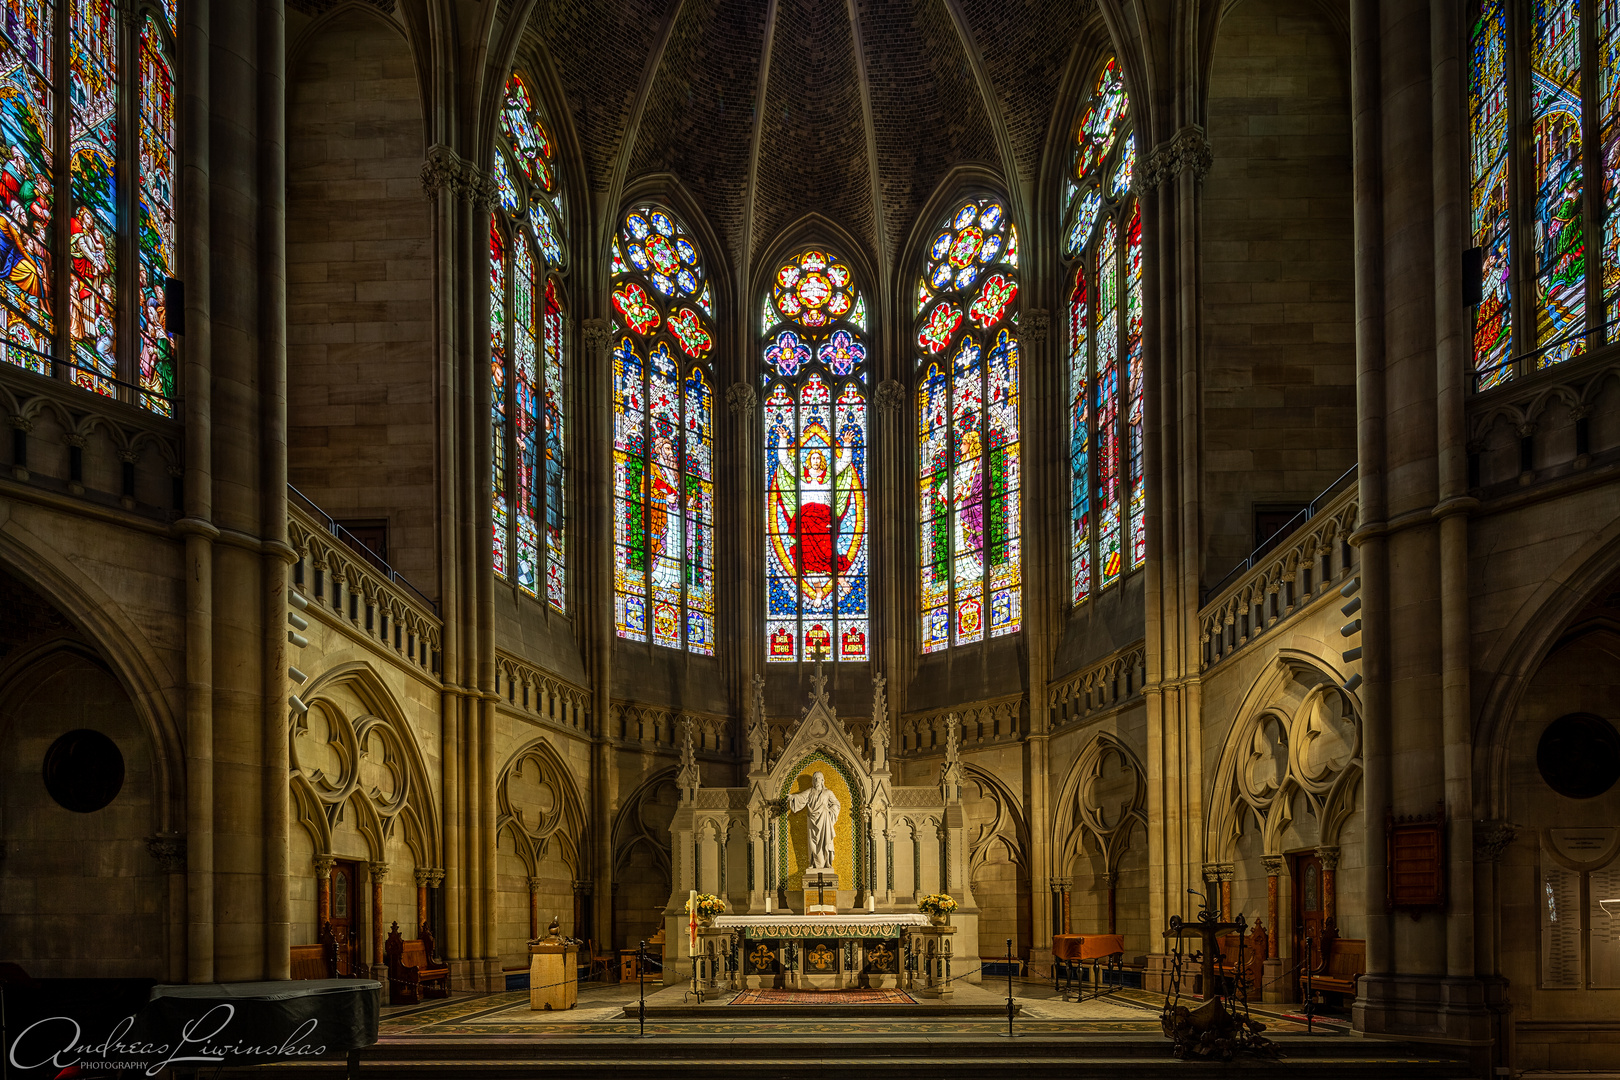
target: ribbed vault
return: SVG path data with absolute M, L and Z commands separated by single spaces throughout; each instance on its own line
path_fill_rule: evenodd
M 558 73 L 580 139 L 590 189 L 612 199 L 644 176 L 670 173 L 695 197 L 727 249 L 730 265 L 751 277 L 763 250 L 789 225 L 814 211 L 836 222 L 863 246 L 872 264 L 890 271 L 927 200 L 952 167 L 974 163 L 1004 177 L 1010 190 L 1033 182 L 1048 135 L 1054 97 L 1084 23 L 1096 14 L 1092 0 L 555 0 L 538 6 L 528 32 L 547 52 Z

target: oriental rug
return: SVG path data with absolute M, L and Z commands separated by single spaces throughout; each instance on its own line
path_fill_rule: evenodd
M 915 999 L 908 994 L 897 990 L 869 989 L 814 991 L 802 991 L 767 989 L 741 991 L 729 1004 L 736 1005 L 881 1005 L 916 1004 Z

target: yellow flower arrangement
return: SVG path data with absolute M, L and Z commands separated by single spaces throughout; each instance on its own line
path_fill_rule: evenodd
M 723 914 L 726 909 L 725 901 L 713 894 L 699 894 L 695 897 L 696 915 L 710 918 Z M 686 912 L 692 913 L 694 901 L 689 899 L 686 905 Z
M 947 915 L 957 909 L 957 903 L 949 894 L 930 894 L 921 898 L 918 902 L 918 910 L 931 915 Z

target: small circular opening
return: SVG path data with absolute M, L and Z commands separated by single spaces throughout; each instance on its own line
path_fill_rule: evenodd
M 125 773 L 124 759 L 116 744 L 106 734 L 90 729 L 75 729 L 59 737 L 45 753 L 42 776 L 48 793 L 62 807 L 75 813 L 90 813 L 105 808 L 121 791 Z
M 1620 779 L 1620 733 L 1604 718 L 1588 713 L 1573 713 L 1561 717 L 1549 724 L 1541 737 L 1537 751 L 1537 764 L 1544 781 L 1559 794 L 1576 799 L 1594 798 L 1605 793 Z

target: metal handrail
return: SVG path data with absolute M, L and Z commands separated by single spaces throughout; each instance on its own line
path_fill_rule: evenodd
M 1517 354 L 1497 364 L 1482 368 L 1477 368 L 1473 373 L 1473 387 L 1475 393 L 1483 392 L 1481 382 L 1494 373 L 1515 367 L 1522 361 L 1536 357 L 1576 339 L 1598 334 L 1617 324 L 1615 320 L 1608 320 L 1592 327 L 1571 332 L 1542 345 L 1536 349 Z M 1588 347 L 1595 348 L 1605 343 L 1601 339 L 1596 343 Z
M 1217 595 L 1237 576 L 1251 569 L 1273 549 L 1280 546 L 1293 531 L 1313 518 L 1325 504 L 1338 495 L 1341 485 L 1358 471 L 1359 463 L 1353 465 L 1337 478 L 1304 508 L 1299 511 L 1263 544 L 1256 547 L 1252 553 L 1224 576 L 1218 583 L 1202 592 L 1199 607 L 1206 605 L 1210 597 Z
M 320 519 L 331 534 L 339 539 L 349 548 L 361 556 L 375 569 L 381 573 L 392 583 L 408 590 L 437 617 L 439 613 L 436 602 L 416 587 L 378 555 L 362 544 L 359 539 L 324 511 L 311 499 L 289 483 L 287 487 L 290 495 L 305 511 Z

